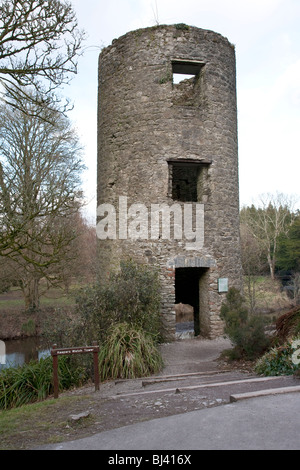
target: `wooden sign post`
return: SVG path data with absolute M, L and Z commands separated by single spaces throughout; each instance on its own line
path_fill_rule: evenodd
M 54 398 L 58 398 L 59 389 L 58 376 L 58 356 L 67 355 L 87 353 L 93 353 L 94 371 L 95 391 L 99 391 L 99 371 L 98 358 L 99 346 L 94 343 L 93 346 L 82 347 L 66 348 L 62 348 L 58 349 L 56 344 L 53 345 L 51 351 L 51 355 L 53 358 L 53 372 L 54 394 Z

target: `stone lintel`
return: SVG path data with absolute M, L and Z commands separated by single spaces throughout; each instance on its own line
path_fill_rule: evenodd
M 203 257 L 193 257 L 179 256 L 172 259 L 167 262 L 167 267 L 170 268 L 194 267 L 200 267 L 209 268 L 214 267 L 216 266 L 216 262 L 213 258 Z

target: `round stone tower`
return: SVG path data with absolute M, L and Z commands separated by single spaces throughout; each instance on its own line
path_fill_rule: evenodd
M 194 309 L 194 332 L 212 338 L 223 333 L 223 323 L 220 318 L 220 307 L 230 286 L 241 288 L 242 276 L 240 255 L 237 124 L 235 56 L 234 46 L 224 37 L 214 32 L 180 24 L 171 26 L 158 26 L 130 32 L 116 40 L 101 52 L 99 62 L 98 133 L 98 208 L 97 233 L 99 240 L 99 270 L 103 280 L 109 272 L 117 268 L 121 260 L 130 258 L 159 267 L 161 276 L 162 316 L 170 334 L 174 336 L 176 325 L 175 303 L 190 304 Z

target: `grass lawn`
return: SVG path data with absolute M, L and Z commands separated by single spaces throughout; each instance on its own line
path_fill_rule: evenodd
M 273 280 L 268 276 L 253 276 L 251 279 L 251 291 L 255 298 L 256 311 L 261 312 L 265 312 L 274 313 L 278 311 L 280 315 L 282 310 L 290 307 L 292 302 L 288 297 L 286 293 L 282 289 L 281 283 L 278 279 Z M 248 287 L 248 279 L 246 276 L 244 279 L 244 294 L 246 302 L 250 307 L 250 303 Z
M 40 298 L 40 307 L 58 307 L 71 306 L 75 304 L 74 296 L 73 298 L 72 294 L 74 288 L 70 290 L 70 294 L 66 295 L 62 289 L 56 288 L 52 288 L 45 294 Z M 24 299 L 21 290 L 15 287 L 7 292 L 0 294 L 0 310 L 6 310 L 10 308 L 24 308 Z
M 69 415 L 80 411 L 86 396 L 68 396 L 66 397 L 61 397 L 57 400 L 51 398 L 42 402 L 27 405 L 9 410 L 0 411 L 0 450 L 27 449 L 33 448 L 38 445 L 60 442 L 66 439 L 69 434 L 76 434 L 76 430 L 68 421 Z M 91 424 L 89 419 L 85 425 Z

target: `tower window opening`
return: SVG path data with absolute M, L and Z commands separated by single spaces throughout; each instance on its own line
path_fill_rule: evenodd
M 197 202 L 197 183 L 198 171 L 199 171 L 197 167 L 189 167 L 178 165 L 174 165 L 172 169 L 172 199 L 184 202 Z
M 196 76 L 192 74 L 185 74 L 173 73 L 173 84 L 178 84 L 187 79 L 195 78 Z
M 205 63 L 193 60 L 188 60 L 177 59 L 172 61 L 173 84 L 177 84 L 184 80 L 192 78 L 197 78 L 204 64 Z
M 168 160 L 169 174 L 169 180 L 168 195 L 174 200 L 185 202 L 204 202 L 205 196 L 208 196 L 209 192 L 207 171 L 209 166 L 212 162 L 211 160 L 198 160 L 184 159 L 178 160 Z

